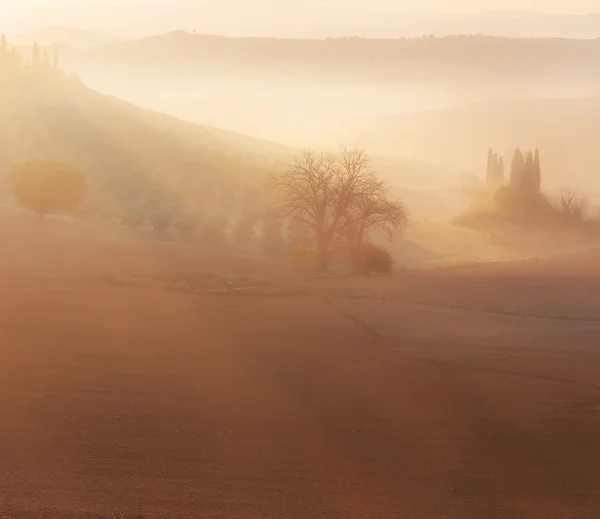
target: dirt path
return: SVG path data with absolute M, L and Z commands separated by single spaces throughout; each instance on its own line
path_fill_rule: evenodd
M 0 296 L 0 518 L 177 518 L 181 517 L 264 518 L 388 518 L 595 517 L 600 509 L 600 416 L 596 404 L 599 393 L 584 385 L 462 368 L 407 358 L 395 342 L 378 341 L 332 307 L 310 298 L 222 298 L 163 292 L 90 288 L 41 290 L 25 283 Z M 416 312 L 411 324 L 438 336 L 442 350 L 449 322 L 433 325 Z

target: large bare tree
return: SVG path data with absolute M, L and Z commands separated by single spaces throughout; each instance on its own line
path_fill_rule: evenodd
M 335 236 L 346 237 L 350 247 L 360 244 L 370 229 L 376 228 L 385 229 L 391 237 L 397 235 L 406 223 L 406 210 L 400 200 L 388 200 L 388 185 L 377 177 L 372 170 L 369 158 L 364 150 L 343 148 L 336 154 L 330 151 L 304 150 L 294 158 L 284 173 L 272 179 L 272 187 L 277 191 L 280 208 L 278 214 L 283 217 L 289 217 L 308 228 L 314 233 L 320 263 L 323 268 L 327 267 L 328 251 Z

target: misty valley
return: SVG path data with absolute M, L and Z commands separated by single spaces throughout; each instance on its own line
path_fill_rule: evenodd
M 261 2 L 252 9 L 228 0 L 220 6 L 186 0 L 108 5 L 30 4 L 17 10 L 0 0 L 0 21 L 12 20 L 0 44 L 0 519 L 357 518 L 595 518 L 600 510 L 600 385 L 600 152 L 600 39 L 592 39 L 597 15 L 506 13 L 449 16 L 434 11 L 376 18 L 370 7 L 312 3 L 288 9 Z M 197 22 L 215 28 L 239 15 L 227 36 L 184 30 L 148 32 L 153 12 L 164 26 Z M 14 29 L 41 20 L 83 20 L 81 25 Z M 93 30 L 111 22 L 118 37 Z

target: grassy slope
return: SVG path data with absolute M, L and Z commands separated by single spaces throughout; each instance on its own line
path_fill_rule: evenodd
M 215 129 L 193 125 L 159 114 L 141 109 L 110 97 L 101 95 L 87 88 L 76 80 L 54 71 L 34 74 L 30 69 L 22 67 L 2 74 L 0 84 L 0 147 L 2 154 L 0 161 L 0 173 L 3 177 L 2 187 L 6 188 L 6 175 L 13 165 L 33 157 L 49 158 L 73 163 L 85 171 L 91 183 L 101 191 L 108 190 L 115 196 L 130 198 L 155 183 L 170 184 L 195 182 L 202 184 L 226 183 L 245 184 L 262 176 L 272 165 L 273 157 L 288 153 L 285 148 Z

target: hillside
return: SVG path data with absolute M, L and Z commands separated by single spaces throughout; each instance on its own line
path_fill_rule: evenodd
M 237 198 L 247 191 L 258 193 L 265 174 L 283 166 L 294 152 L 293 148 L 200 124 L 194 124 L 154 111 L 141 108 L 112 96 L 103 95 L 87 87 L 74 75 L 68 75 L 52 67 L 41 65 L 36 69 L 22 65 L 15 54 L 5 52 L 0 61 L 0 145 L 3 150 L 0 160 L 0 197 L 4 202 L 12 200 L 6 177 L 13 165 L 34 157 L 54 159 L 73 163 L 87 173 L 92 188 L 85 206 L 104 207 L 110 213 L 135 212 L 146 199 L 154 197 L 156 191 L 168 192 L 160 204 L 179 204 L 189 209 L 207 203 L 218 206 L 220 196 Z M 429 189 L 453 182 L 457 172 L 421 161 L 407 160 L 395 155 L 374 157 L 374 167 L 397 189 Z M 178 91 L 173 91 L 171 98 L 177 99 L 189 86 L 182 80 Z M 192 112 L 195 105 L 190 101 L 183 116 Z M 428 205 L 420 202 L 424 195 L 417 195 L 418 205 Z
M 600 40 L 561 39 L 555 38 L 505 38 L 482 35 L 385 39 L 349 38 L 300 39 L 254 37 L 234 38 L 177 31 L 91 50 L 85 56 L 86 61 L 97 64 L 127 64 L 150 69 L 156 68 L 185 69 L 188 74 L 215 73 L 266 73 L 291 76 L 316 77 L 361 78 L 368 71 L 368 81 L 414 78 L 429 79 L 433 77 L 460 77 L 466 74 L 473 77 L 484 78 L 497 73 L 501 78 L 514 76 L 550 79 L 559 76 L 598 77 L 597 67 L 593 67 L 600 57 Z M 203 69 L 193 69 L 197 65 Z
M 485 155 L 489 146 L 505 155 L 505 163 L 510 164 L 514 147 L 529 149 L 539 148 L 544 162 L 545 188 L 555 188 L 562 185 L 569 184 L 600 192 L 600 179 L 597 174 L 600 169 L 600 158 L 596 152 L 596 136 L 600 130 L 600 97 L 581 98 L 505 100 L 471 104 L 442 110 L 435 110 L 402 115 L 355 120 L 354 124 L 346 126 L 346 141 L 368 147 L 375 153 L 396 153 L 410 157 L 428 156 L 431 161 L 455 167 L 468 167 L 482 174 L 485 167 Z
M 70 162 L 86 172 L 90 186 L 87 203 L 115 205 L 111 210 L 122 212 L 126 206 L 131 210 L 151 191 L 165 192 L 176 202 L 178 197 L 187 197 L 194 203 L 193 196 L 209 196 L 213 190 L 227 191 L 229 185 L 242 190 L 252 186 L 289 153 L 286 148 L 212 128 L 189 124 L 151 111 L 141 109 L 117 99 L 99 94 L 86 87 L 77 79 L 48 66 L 28 67 L 21 65 L 15 55 L 5 52 L 0 58 L 0 150 L 1 197 L 6 201 L 11 198 L 7 184 L 7 174 L 14 164 L 36 157 Z
M 340 132 L 361 124 L 360 132 L 370 133 L 370 118 L 398 114 L 436 110 L 499 99 L 556 99 L 593 96 L 600 92 L 600 40 L 541 38 L 516 39 L 482 36 L 461 36 L 389 39 L 342 38 L 319 39 L 232 38 L 179 31 L 84 51 L 60 51 L 60 61 L 65 70 L 75 70 L 84 81 L 95 89 L 152 109 L 197 122 L 296 146 L 334 146 L 352 135 Z M 473 160 L 448 162 L 431 158 L 430 149 L 410 158 L 454 166 L 473 166 Z M 378 146 L 381 153 L 399 155 L 402 150 Z M 379 145 L 376 127 L 370 140 Z M 504 107 L 498 111 L 504 117 Z

